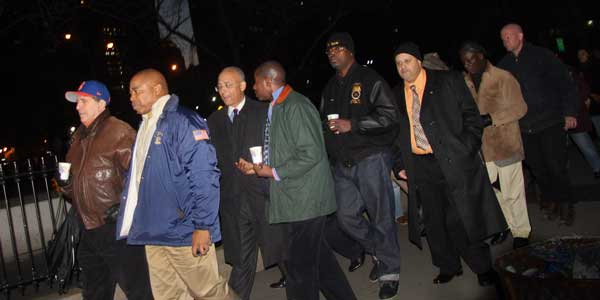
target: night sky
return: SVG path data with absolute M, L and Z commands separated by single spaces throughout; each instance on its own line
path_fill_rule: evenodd
M 220 102 L 210 103 L 219 68 L 233 64 L 240 65 L 250 79 L 254 67 L 266 59 L 279 59 L 289 71 L 289 80 L 296 89 L 317 101 L 320 90 L 333 73 L 324 54 L 324 43 L 330 32 L 347 31 L 354 37 L 357 61 L 363 65 L 368 60 L 374 60 L 373 66 L 392 86 L 399 82 L 391 56 L 396 45 L 404 41 L 412 40 L 419 44 L 423 53 L 436 52 L 453 68 L 460 70 L 456 50 L 463 41 L 469 39 L 478 41 L 487 48 L 491 61 L 495 62 L 505 53 L 499 37 L 499 29 L 508 22 L 519 22 L 524 28 L 526 40 L 556 50 L 555 37 L 564 37 L 567 51 L 563 56 L 571 62 L 578 47 L 600 47 L 597 10 L 591 9 L 591 1 L 571 1 L 559 5 L 539 2 L 538 7 L 525 7 L 522 1 L 462 1 L 460 5 L 453 1 L 442 4 L 421 1 L 411 4 L 400 1 L 248 1 L 222 0 L 223 15 L 211 9 L 211 2 L 198 1 L 201 10 L 193 15 L 197 41 L 218 55 L 218 59 L 207 54 L 199 47 L 200 64 L 186 73 L 168 77 L 172 92 L 179 94 L 191 108 L 199 105 L 201 116 L 206 117 Z M 69 28 L 72 16 L 43 15 L 36 4 L 18 4 L 18 0 L 0 2 L 0 35 L 3 45 L 0 49 L 4 64 L 1 69 L 3 98 L 0 114 L 0 146 L 16 146 L 21 158 L 39 154 L 40 150 L 51 145 L 53 141 L 64 141 L 69 127 L 80 124 L 73 105 L 64 99 L 64 91 L 75 89 L 82 80 L 91 79 L 93 72 L 89 58 L 81 53 L 64 50 L 62 36 Z M 117 109 L 136 128 L 137 119 L 129 107 L 127 96 L 113 99 Z M 234 41 L 240 42 L 239 57 L 232 56 L 231 46 L 224 41 L 226 33 L 218 17 L 226 17 Z M 326 30 L 333 16 L 342 11 L 342 16 L 333 27 Z M 110 10 L 111 1 L 90 1 Z M 137 22 L 136 16 L 130 15 L 122 18 L 129 24 Z M 268 17 L 282 13 L 290 19 L 280 19 Z M 595 20 L 593 26 L 585 27 L 586 20 Z M 71 4 L 76 1 L 65 0 L 51 2 Z M 305 64 L 300 68 L 301 59 L 306 56 Z M 252 90 L 246 90 L 250 96 L 254 96 Z

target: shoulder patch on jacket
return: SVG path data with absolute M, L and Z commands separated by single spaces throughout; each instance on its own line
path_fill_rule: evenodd
M 197 129 L 199 130 L 193 130 L 192 133 L 195 141 L 206 140 L 210 139 L 209 138 L 207 130 Z

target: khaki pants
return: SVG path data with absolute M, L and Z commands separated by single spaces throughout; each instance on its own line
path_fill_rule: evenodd
M 155 246 L 147 245 L 145 247 L 149 270 L 151 287 L 155 299 L 160 300 L 164 299 L 175 300 L 200 299 L 205 300 L 225 300 L 236 299 L 235 295 L 229 288 L 226 280 L 219 275 L 218 266 L 215 248 L 213 244 L 207 254 L 203 256 L 194 257 L 192 254 L 191 246 L 183 247 Z M 135 269 L 130 271 L 135 274 Z
M 486 165 L 490 181 L 492 183 L 499 179 L 500 190 L 494 188 L 498 200 L 513 237 L 528 238 L 531 228 L 529 220 L 526 202 L 524 181 L 523 176 L 522 164 L 520 161 L 510 165 L 502 167 L 497 166 L 494 162 L 486 162 Z

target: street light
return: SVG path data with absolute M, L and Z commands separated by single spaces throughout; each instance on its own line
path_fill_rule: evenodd
M 71 38 L 71 34 L 70 33 L 66 33 L 64 37 L 66 40 L 70 40 Z
M 170 68 L 172 71 L 176 71 L 178 69 L 178 65 L 176 64 L 172 64 Z
M 109 42 L 109 44 L 108 42 L 106 46 L 107 48 L 108 49 L 113 49 L 114 45 L 114 43 L 113 42 Z

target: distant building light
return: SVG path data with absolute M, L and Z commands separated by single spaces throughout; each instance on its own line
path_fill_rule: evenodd
M 3 149 L 4 152 L 8 151 L 8 149 L 9 148 L 5 147 Z
M 593 27 L 594 25 L 594 21 L 592 20 L 588 20 L 586 23 L 587 26 L 589 27 Z
M 199 108 L 199 106 L 195 106 L 195 109 L 198 110 Z
M 304 5 L 304 1 L 300 1 L 300 6 L 303 6 Z
M 565 48 L 564 39 L 560 37 L 555 38 L 558 52 L 562 53 L 565 52 L 566 49 Z
M 82 0 L 80 2 L 81 6 L 82 5 L 86 4 L 84 2 L 86 1 Z
M 3 151 L 3 149 L 0 149 L 0 153 L 4 152 Z
M 70 33 L 66 33 L 64 37 L 66 40 L 70 40 L 71 38 L 71 34 Z
M 172 71 L 176 71 L 178 68 L 177 64 L 172 64 L 170 68 L 171 68 Z
M 310 81 L 308 78 L 306 81 L 307 86 L 309 83 L 310 85 Z
M 218 110 L 222 110 L 224 107 L 221 105 L 219 105 L 217 109 Z
M 45 145 L 47 143 L 47 139 L 44 139 L 43 142 Z
M 113 42 L 109 42 L 108 44 L 107 42 L 106 48 L 108 49 L 112 49 L 114 48 L 114 44 Z
M 69 130 L 70 133 L 73 133 L 76 129 L 75 125 L 74 127 L 73 125 Z
M 211 100 L 212 102 L 216 102 L 217 97 L 215 96 L 213 96 Z

